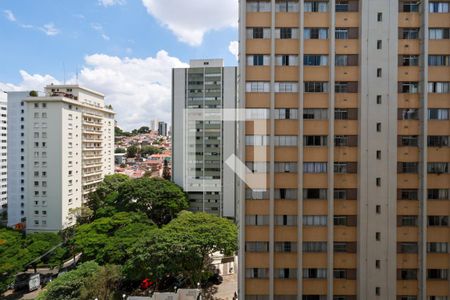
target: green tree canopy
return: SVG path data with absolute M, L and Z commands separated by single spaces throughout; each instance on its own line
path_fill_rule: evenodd
M 153 232 L 130 250 L 130 258 L 125 265 L 125 272 L 130 279 L 139 280 L 150 278 L 154 280 L 163 278 L 167 276 L 182 277 L 185 283 L 183 287 L 195 287 L 197 283 L 206 280 L 211 274 L 210 266 L 211 262 L 210 255 L 215 252 L 221 252 L 227 254 L 233 254 L 238 249 L 237 226 L 229 220 L 205 213 L 182 212 L 177 218 L 159 230 Z
M 160 178 L 151 178 L 145 177 L 126 182 L 119 187 L 118 202 L 119 209 L 125 211 L 136 211 L 146 213 L 149 218 L 159 226 L 161 226 L 168 223 L 181 211 L 188 208 L 188 201 L 185 193 L 178 186 L 171 182 Z
M 91 261 L 80 265 L 77 269 L 60 275 L 57 278 L 47 285 L 46 289 L 41 292 L 37 298 L 37 300 L 61 300 L 82 299 L 81 294 L 82 288 L 88 285 L 94 275 L 99 272 L 100 266 L 95 262 Z
M 127 148 L 127 156 L 128 158 L 132 158 L 136 157 L 136 154 L 137 156 L 139 150 L 137 146 L 133 145 Z
M 58 234 L 50 233 L 36 233 L 26 236 L 19 232 L 9 229 L 0 229 L 0 291 L 4 291 L 7 285 L 13 282 L 15 274 L 24 270 L 25 267 L 34 260 L 44 254 L 49 250 L 62 242 L 62 238 Z M 53 252 L 36 263 L 39 264 L 46 264 L 52 266 L 58 266 L 62 261 L 66 252 L 64 248 L 58 248 Z
M 119 147 L 115 149 L 115 153 L 118 154 L 122 153 L 126 153 L 128 151 L 124 148 Z
M 127 250 L 135 244 L 141 239 L 152 232 L 157 227 L 147 217 L 145 214 L 140 213 L 118 212 L 111 217 L 101 218 L 96 220 L 89 224 L 85 224 L 78 227 L 71 243 L 73 243 L 77 252 L 83 252 L 82 260 L 94 260 L 100 264 L 120 264 L 127 259 Z
M 150 156 L 154 154 L 158 154 L 162 153 L 162 150 L 160 148 L 153 146 L 143 146 L 141 149 L 140 154 L 145 157 Z

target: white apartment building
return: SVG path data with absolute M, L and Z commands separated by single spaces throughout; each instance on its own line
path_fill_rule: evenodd
M 102 181 L 105 175 L 114 174 L 114 113 L 111 107 L 106 107 L 104 103 L 104 96 L 97 92 L 75 85 L 51 85 L 46 87 L 44 96 L 22 98 L 24 113 L 23 127 L 25 135 L 23 149 L 24 156 L 23 161 L 25 173 L 23 186 L 24 190 L 24 207 L 20 207 L 20 214 L 26 218 L 26 227 L 28 232 L 43 231 L 58 231 L 74 224 L 76 220 L 72 210 L 81 207 L 87 194 L 95 189 L 98 183 Z
M 25 102 L 22 100 L 29 96 L 29 91 L 21 92 L 8 92 L 7 97 L 7 113 L 8 117 L 7 124 L 8 129 L 7 136 L 8 145 L 7 146 L 7 172 L 8 176 L 7 180 L 8 192 L 8 226 L 12 227 L 24 223 L 26 219 L 25 210 L 25 123 Z
M 7 202 L 7 109 L 6 94 L 1 91 L 0 100 L 0 211 L 6 208 Z

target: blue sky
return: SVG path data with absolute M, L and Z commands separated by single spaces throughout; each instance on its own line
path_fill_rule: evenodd
M 129 129 L 141 125 L 147 125 L 152 117 L 170 121 L 170 68 L 181 67 L 192 58 L 225 58 L 225 65 L 237 65 L 236 57 L 230 52 L 230 43 L 237 40 L 237 0 L 209 0 L 205 6 L 205 0 L 184 1 L 179 0 L 0 0 L 0 35 L 2 40 L 0 62 L 0 88 L 4 90 L 31 89 L 42 90 L 43 85 L 53 82 L 73 81 L 78 70 L 80 83 L 105 93 L 107 99 L 119 112 L 118 117 L 119 125 Z

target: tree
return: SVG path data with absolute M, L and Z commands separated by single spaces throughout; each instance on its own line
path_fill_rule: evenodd
M 164 160 L 164 164 L 162 176 L 165 180 L 171 180 L 171 174 L 170 169 L 168 165 L 168 161 L 166 160 Z
M 138 135 L 139 134 L 143 134 L 150 133 L 150 128 L 146 126 L 143 126 L 141 127 L 137 130 Z
M 154 154 L 158 154 L 162 153 L 162 151 L 161 149 L 154 146 L 143 146 L 141 149 L 140 154 L 145 157 L 150 156 Z
M 118 154 L 123 153 L 127 153 L 127 150 L 124 148 L 119 147 L 115 149 L 115 153 Z
M 132 158 L 136 157 L 137 154 L 139 150 L 137 146 L 135 145 L 133 145 L 127 148 L 127 156 L 128 158 Z
M 171 182 L 158 178 L 152 178 L 145 177 L 129 181 L 123 184 L 119 188 L 119 192 L 117 200 L 119 209 L 123 211 L 135 211 L 144 213 L 159 226 L 166 224 L 169 222 L 181 211 L 188 208 L 188 201 L 185 193 L 178 186 Z
M 141 280 L 148 277 L 154 280 L 160 280 L 168 276 L 181 278 L 179 287 L 195 288 L 198 282 L 204 282 L 211 274 L 211 253 L 221 252 L 227 255 L 234 254 L 238 248 L 238 234 L 236 225 L 229 220 L 205 213 L 182 212 L 177 218 L 162 228 L 153 232 L 130 250 L 130 258 L 124 266 L 124 271 L 130 280 Z
M 32 97 L 38 97 L 38 95 L 37 91 L 32 90 L 31 92 L 30 90 L 29 96 Z
M 118 194 L 118 190 L 121 185 L 131 180 L 129 177 L 123 174 L 113 174 L 105 177 L 103 181 L 99 185 L 96 190 L 88 195 L 87 205 L 94 213 L 94 218 L 102 217 L 106 216 L 110 216 L 117 211 L 116 206 L 116 202 Z
M 55 246 L 61 243 L 62 239 L 58 234 L 50 233 L 36 233 L 26 236 L 20 232 L 9 229 L 0 229 L 0 292 L 5 291 L 7 285 L 13 282 L 15 274 L 24 270 L 25 267 L 34 260 L 42 255 Z M 56 266 L 61 263 L 66 253 L 65 248 L 58 248 L 54 252 L 36 262 L 39 264 L 45 263 L 51 266 Z
M 115 129 L 115 135 L 116 137 L 127 136 L 131 136 L 131 133 L 124 131 L 120 128 L 116 126 Z
M 93 275 L 101 270 L 99 266 L 96 262 L 91 261 L 80 265 L 77 269 L 66 273 L 61 274 L 54 280 L 48 284 L 45 290 L 38 295 L 37 300 L 58 300 L 81 299 L 81 292 L 83 287 L 88 285 L 89 281 L 91 281 Z M 88 297 L 83 299 L 89 299 Z
M 77 252 L 83 252 L 82 260 L 94 260 L 100 264 L 120 264 L 127 259 L 127 249 L 133 246 L 142 238 L 157 227 L 149 220 L 145 214 L 137 213 L 120 212 L 115 214 L 111 217 L 103 218 L 98 219 L 89 224 L 84 224 L 78 227 L 71 242 L 74 246 Z
M 83 299 L 97 299 L 106 300 L 113 299 L 115 294 L 119 287 L 122 277 L 121 267 L 116 265 L 107 265 L 99 268 L 98 272 L 92 274 L 89 281 L 85 285 L 81 287 L 80 298 Z

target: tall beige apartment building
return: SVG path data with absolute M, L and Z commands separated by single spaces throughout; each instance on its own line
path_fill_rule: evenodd
M 252 188 L 243 184 L 240 205 L 241 241 L 239 288 L 240 298 L 247 300 L 372 300 L 448 300 L 450 296 L 449 266 L 450 164 L 450 32 L 449 1 L 350 0 L 346 1 L 240 0 L 240 103 L 248 118 L 240 132 L 240 156 L 249 169 L 243 182 L 252 183 Z

